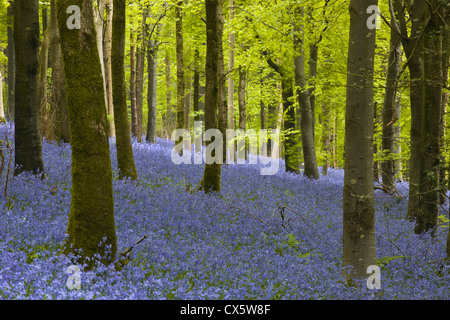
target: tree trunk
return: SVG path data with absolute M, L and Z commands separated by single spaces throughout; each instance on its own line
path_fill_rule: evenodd
M 200 97 L 200 68 L 199 66 L 200 62 L 199 51 L 196 47 L 194 57 L 195 71 L 194 69 L 193 92 L 193 103 L 194 117 L 194 121 L 200 121 L 201 118 L 200 113 L 199 103 Z
M 137 179 L 137 174 L 134 161 L 130 135 L 130 130 L 128 118 L 126 95 L 124 64 L 125 40 L 125 2 L 121 0 L 113 0 L 113 7 L 112 48 L 112 74 L 114 117 L 116 133 L 116 139 L 117 159 L 120 179 L 127 177 L 133 179 Z
M 38 88 L 39 66 L 39 2 L 36 0 L 30 1 L 20 0 L 16 0 L 14 7 L 14 36 L 15 58 L 15 69 L 16 73 L 15 82 L 15 104 L 15 175 L 25 171 L 36 173 L 40 172 L 43 173 L 43 167 L 41 143 L 38 120 Z
M 88 0 L 57 0 L 58 21 L 64 62 L 64 70 L 67 88 L 67 97 L 69 112 L 72 153 L 72 177 L 71 206 L 67 231 L 68 237 L 64 245 L 64 254 L 73 253 L 80 258 L 75 262 L 80 264 L 86 262 L 88 270 L 95 265 L 94 255 L 99 254 L 103 263 L 110 263 L 115 260 L 117 248 L 114 215 L 114 207 L 112 183 L 112 175 L 103 82 L 99 55 L 96 45 L 92 2 Z M 66 10 L 69 5 L 77 5 L 81 10 L 81 28 L 72 30 L 66 27 L 67 15 Z
M 223 163 L 225 163 L 227 156 L 226 135 L 228 115 L 227 95 L 226 76 L 224 62 L 223 42 L 221 37 L 219 43 L 219 52 L 218 71 L 219 75 L 218 92 L 218 120 L 219 130 L 221 131 L 224 138 L 223 141 Z M 219 34 L 223 34 L 224 19 L 223 16 L 223 8 L 221 4 L 219 7 Z
M 145 44 L 146 34 L 146 24 L 147 12 L 145 9 L 143 13 L 142 29 L 139 33 L 138 40 L 138 44 L 136 54 L 136 99 L 137 121 L 137 142 L 142 143 L 143 127 L 143 100 L 144 78 L 145 58 L 146 48 Z
M 366 23 L 368 16 L 366 12 L 368 6 L 377 4 L 378 0 L 351 0 L 350 7 L 350 27 L 347 74 L 347 97 L 345 119 L 345 168 L 343 198 L 343 274 L 349 283 L 354 279 L 361 279 L 367 276 L 367 268 L 372 265 L 376 265 L 374 206 L 373 168 L 373 78 L 375 43 L 375 29 L 371 30 L 367 28 Z M 349 265 L 353 270 L 348 270 Z
M 294 48 L 296 52 L 294 58 L 294 63 L 295 81 L 297 88 L 297 97 L 301 114 L 300 119 L 301 132 L 304 161 L 304 175 L 312 179 L 319 179 L 319 175 L 314 142 L 314 126 L 313 115 L 311 107 L 310 91 L 307 87 L 305 69 L 303 41 L 300 37 L 303 33 L 303 26 L 294 26 Z M 301 18 L 303 17 L 303 12 L 297 12 L 297 16 Z
M 165 69 L 166 91 L 166 103 L 165 122 L 163 127 L 166 131 L 166 137 L 170 138 L 173 125 L 172 121 L 173 117 L 171 87 L 171 75 L 170 66 L 171 68 L 170 57 L 168 51 L 166 51 L 165 60 Z
M 103 54 L 104 48 L 103 49 L 104 19 L 104 15 L 106 7 L 106 0 L 98 0 L 96 1 L 92 1 L 93 6 L 94 18 L 94 22 L 96 33 L 96 41 L 97 49 L 99 54 L 102 73 L 102 77 L 104 85 L 105 101 L 105 105 L 107 105 L 106 77 L 105 76 L 105 67 L 103 58 Z
M 68 143 L 70 142 L 70 136 L 69 119 L 67 101 L 66 88 L 63 65 L 63 60 L 60 41 L 60 36 L 57 23 L 56 2 L 55 0 L 51 0 L 51 11 L 50 28 L 54 29 L 50 50 L 51 54 L 52 68 L 52 80 L 53 84 L 52 93 L 52 99 L 51 99 L 55 115 L 55 134 L 54 132 L 55 137 L 58 141 L 62 141 Z
M 234 81 L 233 74 L 232 70 L 234 69 L 234 63 L 235 35 L 233 31 L 230 31 L 229 36 L 229 53 L 228 70 L 229 74 L 228 79 L 228 125 L 230 129 L 235 129 L 236 126 L 234 114 Z M 235 7 L 234 9 L 235 4 L 235 0 L 230 0 L 229 7 L 229 24 L 232 25 L 234 19 Z
M 147 51 L 148 69 L 148 92 L 147 96 L 148 106 L 148 124 L 147 131 L 146 140 L 151 143 L 156 143 L 157 117 L 157 47 L 155 43 L 150 39 L 149 46 Z
M 246 106 L 246 98 L 245 100 L 246 90 L 247 71 L 241 66 L 239 66 L 239 72 L 238 95 L 239 117 L 239 123 L 238 128 L 245 132 L 246 130 L 247 117 Z M 244 151 L 245 159 L 247 159 L 247 138 L 245 138 Z M 242 153 L 237 150 L 237 154 L 239 155 Z
M 426 7 L 427 16 L 432 16 L 424 29 L 423 38 L 422 36 L 424 51 L 423 59 L 424 67 L 424 89 L 422 133 L 421 137 L 420 186 L 419 209 L 414 232 L 420 234 L 429 231 L 434 231 L 437 227 L 439 208 L 439 190 L 440 186 L 439 182 L 440 156 L 440 130 L 442 99 L 442 81 L 443 77 L 442 68 L 442 40 L 443 26 L 442 21 L 443 11 L 439 0 L 430 1 L 432 8 Z
M 382 150 L 384 159 L 381 164 L 382 172 L 381 170 L 383 189 L 387 192 L 392 192 L 396 190 L 396 162 L 391 155 L 395 152 L 395 124 L 400 116 L 397 111 L 397 98 L 398 78 L 401 67 L 401 41 L 400 36 L 396 33 L 394 29 L 391 29 L 390 38 L 390 51 L 388 60 L 388 64 L 386 80 L 386 85 L 382 115 Z M 396 22 L 394 18 L 391 19 L 391 24 L 395 24 Z
M 114 114 L 113 100 L 112 85 L 112 69 L 111 58 L 112 31 L 113 7 L 113 0 L 106 0 L 106 23 L 105 44 L 104 48 L 105 58 L 106 62 L 104 63 L 105 67 L 105 74 L 104 78 L 106 82 L 107 107 L 108 112 L 109 134 L 113 139 L 116 135 L 115 131 Z
M 424 75 L 422 57 L 422 47 L 419 42 L 421 37 L 422 31 L 426 21 L 425 16 L 425 7 L 427 4 L 421 0 L 415 0 L 410 9 L 409 15 L 411 20 L 411 33 L 410 37 L 406 39 L 402 37 L 402 45 L 406 56 L 408 60 L 408 67 L 410 75 L 410 93 L 411 115 L 411 132 L 410 137 L 411 141 L 410 146 L 411 151 L 409 167 L 409 196 L 407 217 L 412 220 L 416 218 L 419 206 L 420 163 L 420 144 L 422 125 L 423 84 Z M 393 9 L 398 22 L 399 31 L 407 38 L 407 24 L 405 20 L 406 15 L 401 0 L 393 0 Z
M 184 114 L 185 83 L 184 67 L 183 54 L 184 56 L 183 43 L 183 14 L 182 10 L 183 1 L 178 1 L 178 2 L 175 8 L 176 24 L 176 48 L 177 70 L 177 97 L 176 120 L 176 129 L 185 129 Z M 178 144 L 183 140 L 182 136 L 174 143 Z
M 8 43 L 7 46 L 8 68 L 8 103 L 8 117 L 10 121 L 14 120 L 14 116 L 15 110 L 14 105 L 15 99 L 14 95 L 15 89 L 15 61 L 14 38 L 14 1 L 9 1 L 9 5 L 7 11 L 7 17 L 8 21 L 7 34 Z
M 206 8 L 206 31 L 207 35 L 206 64 L 205 72 L 206 74 L 205 112 L 205 130 L 213 129 L 217 128 L 218 90 L 218 86 L 219 74 L 218 70 L 219 52 L 219 42 L 222 41 L 222 34 L 220 34 L 219 17 L 220 7 L 222 4 L 222 0 L 205 0 Z M 215 162 L 211 164 L 206 163 L 201 184 L 202 189 L 206 192 L 220 192 L 221 168 L 221 164 Z M 212 142 L 206 141 L 207 148 Z
M 331 144 L 331 136 L 330 129 L 331 131 L 330 122 L 330 116 L 331 116 L 329 108 L 327 102 L 323 102 L 322 105 L 322 137 L 323 151 L 325 155 L 324 158 L 324 162 L 322 168 L 322 174 L 327 176 L 328 170 L 330 166 Z
M 39 75 L 38 98 L 38 120 L 39 122 L 41 135 L 51 141 L 53 138 L 52 126 L 54 122 L 52 115 L 48 111 L 47 105 L 48 101 L 47 89 L 48 83 L 47 70 L 48 72 L 48 62 L 50 45 L 53 37 L 53 30 L 49 28 L 47 23 L 44 24 L 48 27 L 44 29 L 44 34 L 43 39 L 41 45 L 39 59 L 40 75 Z M 49 15 L 47 10 L 42 10 L 42 14 Z M 47 17 L 43 17 L 43 21 L 47 21 Z
M 0 123 L 5 123 L 6 121 L 4 110 L 3 92 L 3 76 L 0 70 Z
M 131 31 L 130 34 L 130 90 L 130 94 L 131 116 L 131 132 L 132 136 L 137 137 L 138 135 L 137 129 L 138 125 L 137 121 L 136 88 L 136 46 L 134 40 L 134 31 Z

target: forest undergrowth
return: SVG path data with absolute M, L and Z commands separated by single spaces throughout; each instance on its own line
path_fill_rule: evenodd
M 259 165 L 223 165 L 221 194 L 206 194 L 196 188 L 202 177 L 204 165 L 176 165 L 171 162 L 172 142 L 158 138 L 157 144 L 133 143 L 135 162 L 139 177 L 137 181 L 118 180 L 115 141 L 110 139 L 111 157 L 114 175 L 113 180 L 116 230 L 119 252 L 128 251 L 128 263 L 119 270 L 100 264 L 95 270 L 80 273 L 81 289 L 75 289 L 68 286 L 70 260 L 59 253 L 65 237 L 70 208 L 71 170 L 71 151 L 69 145 L 42 141 L 45 179 L 25 174 L 13 177 L 11 168 L 7 177 L 8 169 L 14 162 L 5 143 L 8 139 L 13 147 L 13 133 L 8 125 L 0 125 L 4 163 L 0 180 L 0 299 L 331 299 L 448 299 L 450 295 L 450 269 L 444 264 L 446 236 L 449 224 L 446 212 L 441 213 L 439 226 L 435 236 L 413 234 L 414 224 L 406 219 L 408 187 L 406 183 L 397 183 L 398 197 L 388 196 L 379 190 L 375 191 L 377 263 L 381 268 L 381 289 L 368 289 L 364 280 L 348 287 L 341 276 L 342 264 L 342 208 L 343 170 L 333 169 L 316 181 L 297 175 L 284 172 L 284 162 L 276 176 L 261 176 Z

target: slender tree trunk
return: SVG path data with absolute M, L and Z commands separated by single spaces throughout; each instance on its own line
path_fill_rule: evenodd
M 228 79 L 228 127 L 234 130 L 236 126 L 234 112 L 234 83 L 233 72 L 231 72 L 234 68 L 234 60 L 235 52 L 234 54 L 235 46 L 235 35 L 232 30 L 229 34 L 229 51 L 228 70 L 229 74 Z M 229 7 L 229 22 L 231 26 L 234 19 L 235 7 L 234 9 L 235 4 L 235 0 L 230 0 Z
M 72 152 L 72 179 L 71 206 L 67 231 L 68 237 L 64 245 L 64 254 L 75 253 L 80 259 L 76 263 L 87 262 L 87 268 L 91 268 L 95 265 L 94 255 L 99 254 L 103 263 L 110 263 L 115 260 L 117 248 L 114 215 L 114 207 L 112 183 L 112 175 L 103 82 L 99 54 L 97 50 L 93 16 L 92 2 L 88 0 L 57 0 L 58 23 L 64 60 L 64 71 L 66 80 Z M 81 29 L 71 30 L 66 27 L 67 15 L 66 10 L 69 5 L 78 5 L 81 9 Z
M 178 2 L 175 8 L 176 24 L 176 48 L 177 70 L 177 96 L 176 119 L 176 129 L 185 129 L 184 112 L 185 85 L 184 61 L 183 34 L 183 8 L 182 10 L 183 1 L 178 1 Z M 183 137 L 180 137 L 175 143 L 177 144 L 183 140 Z
M 217 128 L 218 90 L 218 86 L 219 74 L 218 70 L 219 52 L 219 42 L 222 41 L 222 34 L 220 34 L 219 18 L 220 6 L 222 6 L 221 0 L 205 0 L 206 8 L 206 25 L 207 41 L 206 64 L 205 73 L 206 71 L 205 116 L 205 130 Z M 221 168 L 221 164 L 215 163 L 205 165 L 204 173 L 201 182 L 202 189 L 206 192 L 220 192 Z M 206 141 L 207 147 L 212 142 Z
M 411 19 L 411 33 L 410 37 L 406 39 L 402 37 L 402 43 L 405 54 L 408 61 L 408 67 L 410 75 L 410 93 L 411 115 L 411 132 L 410 137 L 411 141 L 410 146 L 411 152 L 409 166 L 409 196 L 407 217 L 412 220 L 415 219 L 419 210 L 419 203 L 420 193 L 419 189 L 420 181 L 420 161 L 421 157 L 420 152 L 420 144 L 422 124 L 423 84 L 424 74 L 422 56 L 422 47 L 419 42 L 421 38 L 423 28 L 426 22 L 425 12 L 426 2 L 421 0 L 414 0 L 413 4 L 410 8 L 409 15 Z M 399 31 L 407 38 L 407 26 L 403 4 L 401 0 L 393 0 L 393 10 L 399 26 Z
M 117 159 L 120 179 L 127 177 L 136 180 L 137 176 L 133 155 L 128 118 L 125 83 L 124 59 L 125 45 L 125 2 L 121 0 L 114 0 L 113 4 L 112 49 L 112 75 L 114 115 L 116 134 L 116 139 Z
M 396 33 L 394 29 L 391 29 L 390 40 L 390 51 L 388 60 L 388 64 L 386 80 L 386 85 L 382 115 L 382 150 L 385 158 L 381 164 L 383 189 L 387 192 L 391 192 L 397 189 L 395 183 L 396 181 L 396 162 L 391 155 L 395 153 L 395 124 L 399 117 L 398 111 L 396 107 L 397 101 L 398 76 L 401 69 L 401 41 L 400 36 Z M 396 22 L 394 18 L 391 19 L 391 24 L 395 24 Z
M 246 130 L 247 122 L 246 97 L 247 70 L 243 66 L 239 66 L 239 73 L 238 94 L 239 116 L 239 123 L 238 128 L 245 132 Z M 247 160 L 247 138 L 245 138 L 244 150 L 245 158 Z M 241 154 L 238 149 L 238 155 Z
M 104 85 L 105 101 L 105 105 L 107 105 L 107 93 L 106 88 L 105 67 L 103 57 L 103 53 L 104 49 L 103 46 L 104 22 L 104 18 L 106 7 L 106 0 L 98 0 L 96 1 L 92 1 L 94 13 L 94 22 L 96 33 L 96 44 L 100 59 L 102 73 L 102 77 Z
M 50 28 L 54 29 L 53 36 L 51 43 L 52 78 L 53 85 L 52 92 L 52 100 L 55 116 L 55 137 L 58 141 L 62 141 L 68 143 L 70 142 L 70 133 L 68 109 L 67 103 L 66 86 L 63 65 L 63 58 L 61 50 L 60 37 L 57 23 L 56 2 L 55 0 L 51 0 L 51 11 Z
M 331 131 L 330 122 L 330 111 L 327 102 L 324 101 L 322 104 L 322 139 L 324 158 L 324 162 L 322 168 L 322 174 L 327 176 L 328 170 L 330 166 L 331 144 L 331 136 L 330 129 Z
M 147 131 L 146 140 L 151 143 L 156 143 L 157 117 L 157 47 L 155 43 L 150 39 L 149 46 L 147 51 L 148 69 L 148 92 L 147 96 L 148 106 L 148 124 Z
M 172 123 L 173 115 L 172 101 L 171 88 L 171 73 L 170 69 L 171 65 L 170 58 L 168 51 L 166 51 L 165 59 L 165 63 L 166 97 L 166 104 L 165 123 L 164 128 L 166 131 L 166 137 L 170 137 L 173 125 Z
M 194 121 L 200 121 L 201 117 L 200 116 L 199 99 L 200 101 L 200 68 L 199 66 L 200 62 L 199 51 L 196 47 L 194 57 L 195 71 L 194 69 L 193 92 L 193 108 L 195 116 L 194 117 Z
M 313 115 L 311 107 L 310 91 L 307 87 L 305 68 L 303 41 L 300 37 L 303 33 L 303 26 L 294 26 L 294 47 L 296 51 L 294 58 L 294 64 L 295 80 L 296 86 L 300 89 L 297 89 L 297 96 L 301 115 L 300 119 L 302 141 L 304 161 L 304 175 L 308 177 L 308 178 L 319 179 L 319 173 L 317 163 L 314 141 L 314 126 Z M 303 12 L 297 12 L 297 16 L 301 18 L 303 17 Z
M 130 31 L 130 44 L 131 42 L 130 49 L 130 94 L 131 116 L 131 132 L 132 136 L 136 137 L 138 136 L 137 127 L 138 126 L 137 121 L 137 116 L 136 93 L 136 46 L 134 40 L 134 31 Z
M 225 68 L 224 61 L 223 42 L 221 37 L 219 43 L 219 52 L 218 71 L 219 75 L 218 92 L 218 120 L 219 130 L 221 131 L 224 138 L 223 141 L 223 163 L 225 163 L 227 156 L 226 139 L 225 139 L 228 126 L 227 122 L 228 118 L 227 91 Z M 224 19 L 223 16 L 223 8 L 221 4 L 219 7 L 219 34 L 223 34 Z
M 111 60 L 112 51 L 111 53 L 112 47 L 111 48 L 112 41 L 113 7 L 113 0 L 106 0 L 106 22 L 105 45 L 104 49 L 106 61 L 104 64 L 105 66 L 105 74 L 104 78 L 106 82 L 107 107 L 108 112 L 109 134 L 113 139 L 116 135 L 115 131 L 114 114 L 113 100 L 112 77 L 112 58 Z
M 378 4 L 378 0 L 351 0 L 350 7 L 350 27 L 347 74 L 347 97 L 345 119 L 345 169 L 343 199 L 343 274 L 350 283 L 354 279 L 367 277 L 367 267 L 376 264 L 374 205 L 373 169 L 373 79 L 375 44 L 375 29 L 371 30 L 367 28 L 366 23 L 368 16 L 366 12 L 368 6 Z M 353 270 L 348 270 L 349 265 Z
M 440 155 L 440 131 L 442 100 L 442 82 L 443 78 L 442 69 L 442 39 L 443 27 L 442 20 L 443 12 L 440 0 L 430 1 L 432 8 L 427 6 L 426 11 L 427 16 L 431 17 L 425 28 L 423 36 L 424 56 L 424 85 L 423 116 L 421 142 L 420 190 L 419 205 L 420 209 L 416 220 L 415 233 L 419 234 L 429 231 L 434 231 L 437 227 L 439 208 L 439 191 L 440 185 L 439 181 Z
M 38 88 L 39 66 L 39 2 L 36 0 L 30 1 L 20 0 L 16 0 L 14 7 L 14 36 L 15 58 L 15 69 L 16 73 L 15 82 L 15 104 L 15 175 L 19 174 L 24 171 L 36 173 L 40 172 L 43 173 L 43 167 L 41 143 L 38 120 Z
M 53 36 L 53 30 L 50 28 L 48 28 L 48 23 L 45 23 L 46 27 L 43 31 L 44 32 L 43 39 L 40 50 L 39 61 L 40 73 L 39 77 L 38 96 L 38 119 L 40 127 L 40 131 L 42 136 L 50 140 L 54 139 L 53 138 L 53 130 L 52 125 L 54 121 L 53 117 L 48 111 L 47 107 L 48 99 L 47 91 L 48 81 L 47 73 L 48 69 L 49 52 L 50 46 Z M 47 10 L 42 10 L 42 14 L 49 15 Z M 47 21 L 47 17 L 43 17 L 43 21 Z
M 14 1 L 9 1 L 9 5 L 7 11 L 7 21 L 8 19 L 7 36 L 8 42 L 7 46 L 8 68 L 8 116 L 10 121 L 14 119 L 15 107 L 14 109 L 15 96 L 14 98 L 15 86 L 15 61 L 14 38 Z
M 136 99 L 137 121 L 137 140 L 139 143 L 142 142 L 143 130 L 143 97 L 144 81 L 144 77 L 145 59 L 146 47 L 144 43 L 146 38 L 146 27 L 147 10 L 144 10 L 143 14 L 142 29 L 139 33 L 138 40 L 138 44 L 136 54 Z
M 315 127 L 316 119 L 315 121 L 316 99 L 316 79 L 317 75 L 318 55 L 319 48 L 318 46 L 318 42 L 315 42 L 309 46 L 310 55 L 309 58 L 309 68 L 308 83 L 310 87 L 309 92 L 311 111 L 312 116 L 312 120 L 313 138 L 315 137 Z
M 3 92 L 3 76 L 0 70 L 0 123 L 2 123 L 6 122 L 6 120 L 4 110 Z

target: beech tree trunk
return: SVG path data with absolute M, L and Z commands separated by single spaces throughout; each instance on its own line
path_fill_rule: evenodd
M 52 93 L 52 105 L 54 109 L 55 116 L 54 123 L 55 129 L 54 136 L 58 141 L 62 141 L 66 143 L 70 143 L 70 130 L 68 110 L 67 101 L 66 86 L 63 65 L 63 59 L 60 41 L 60 36 L 57 23 L 56 2 L 55 0 L 51 0 L 51 11 L 50 28 L 55 29 L 52 33 L 52 39 L 50 48 L 52 65 L 52 80 L 53 84 Z
M 156 143 L 157 117 L 157 47 L 153 40 L 149 40 L 149 46 L 147 51 L 148 71 L 148 92 L 147 96 L 148 110 L 148 122 L 146 140 L 151 143 Z
M 388 61 L 388 66 L 386 80 L 386 85 L 382 115 L 382 148 L 383 156 L 387 158 L 381 162 L 381 170 L 383 189 L 387 192 L 393 192 L 396 188 L 396 161 L 392 158 L 395 151 L 395 133 L 396 121 L 401 117 L 398 113 L 397 104 L 397 100 L 398 76 L 401 69 L 401 41 L 400 37 L 394 29 L 391 29 L 390 40 L 390 51 Z M 391 24 L 396 24 L 395 18 L 391 19 Z
M 67 88 L 72 154 L 72 180 L 71 205 L 67 230 L 68 237 L 64 245 L 64 254 L 74 253 L 78 260 L 73 262 L 78 264 L 87 263 L 87 269 L 92 268 L 96 262 L 94 256 L 99 253 L 102 263 L 109 264 L 115 260 L 117 251 L 112 182 L 112 174 L 103 81 L 99 54 L 97 50 L 93 14 L 92 2 L 88 0 L 57 0 L 58 23 L 64 62 L 64 70 Z M 66 11 L 69 5 L 77 5 L 81 10 L 81 28 L 71 30 L 65 26 L 69 16 Z
M 234 112 L 234 81 L 233 74 L 232 70 L 234 69 L 234 60 L 235 52 L 234 54 L 235 46 L 235 35 L 232 30 L 229 34 L 229 49 L 228 72 L 229 72 L 228 79 L 228 125 L 230 129 L 235 129 L 236 126 Z M 229 24 L 232 25 L 234 19 L 235 7 L 234 9 L 235 4 L 235 0 L 230 0 L 229 5 Z
M 304 46 L 302 37 L 303 37 L 303 26 L 294 26 L 294 46 L 296 53 L 294 57 L 294 65 L 295 81 L 297 88 L 297 96 L 300 112 L 300 121 L 302 142 L 304 162 L 304 175 L 312 179 L 319 179 L 319 173 L 317 163 L 314 141 L 314 118 L 311 107 L 311 102 L 310 91 L 307 87 L 307 84 L 305 71 Z M 302 9 L 296 9 L 297 15 L 301 20 L 303 16 Z
M 7 11 L 7 19 L 8 23 L 7 30 L 7 46 L 8 68 L 8 74 L 7 72 L 8 80 L 8 99 L 7 104 L 8 110 L 7 114 L 10 121 L 14 120 L 14 107 L 15 99 L 14 95 L 15 89 L 15 61 L 14 38 L 14 1 L 9 0 L 9 5 Z
M 371 30 L 367 28 L 366 22 L 369 16 L 366 12 L 368 6 L 378 4 L 378 0 L 351 0 L 349 9 L 350 13 L 350 27 L 347 74 L 347 90 L 345 120 L 345 168 L 343 198 L 343 274 L 350 284 L 354 278 L 362 279 L 367 276 L 367 268 L 371 265 L 376 265 L 374 206 L 373 167 L 373 117 L 374 113 L 373 96 L 373 83 L 375 40 L 376 29 Z M 349 271 L 347 267 L 353 267 Z
M 39 38 L 40 34 L 39 25 L 39 0 L 16 0 L 14 6 L 14 29 L 15 65 L 15 126 L 15 175 L 25 171 L 35 173 L 44 172 L 42 157 L 41 140 L 38 119 L 38 92 L 39 70 Z
M 177 96 L 176 119 L 176 129 L 185 129 L 184 112 L 185 86 L 184 61 L 183 34 L 183 13 L 182 9 L 183 1 L 178 1 L 178 2 L 175 8 L 176 24 L 176 48 L 177 70 Z M 175 143 L 177 144 L 184 139 L 181 136 Z
M 130 130 L 128 119 L 125 80 L 124 62 L 125 42 L 125 2 L 121 0 L 113 0 L 113 7 L 112 46 L 112 73 L 114 118 L 116 133 L 116 139 L 117 159 L 120 179 L 127 177 L 133 179 L 137 179 L 137 174 L 135 166 L 132 147 L 131 143 Z
M 218 90 L 218 86 L 219 74 L 218 70 L 219 52 L 219 42 L 222 41 L 222 35 L 220 32 L 219 19 L 219 13 L 221 9 L 218 7 L 222 5 L 221 0 L 205 0 L 206 10 L 206 28 L 207 38 L 206 67 L 205 71 L 206 75 L 205 113 L 205 131 L 209 129 L 217 129 Z M 221 164 L 215 163 L 205 165 L 204 173 L 201 182 L 201 187 L 206 193 L 211 192 L 220 192 L 221 168 Z M 206 141 L 207 147 L 212 141 Z
M 431 7 L 426 6 L 426 16 L 430 17 L 428 22 L 425 27 L 422 38 L 424 51 L 423 59 L 424 67 L 424 89 L 422 133 L 420 143 L 421 147 L 420 174 L 420 186 L 419 209 L 416 222 L 415 233 L 420 234 L 429 231 L 435 231 L 437 227 L 439 209 L 440 169 L 440 130 L 442 102 L 442 81 L 443 77 L 442 68 L 442 42 L 443 26 L 442 17 L 444 12 L 441 1 L 437 0 L 430 0 Z

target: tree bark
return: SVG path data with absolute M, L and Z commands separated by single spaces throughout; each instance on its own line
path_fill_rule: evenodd
M 87 269 L 93 268 L 95 262 L 94 255 L 99 254 L 103 263 L 108 264 L 115 260 L 117 250 L 114 214 L 114 207 L 112 183 L 112 174 L 103 81 L 99 54 L 97 50 L 93 16 L 93 9 L 91 0 L 57 0 L 58 23 L 64 62 L 64 71 L 66 80 L 72 152 L 72 178 L 71 205 L 67 230 L 68 237 L 65 242 L 63 252 L 67 255 L 73 252 L 77 258 L 75 264 L 87 262 Z M 77 5 L 81 10 L 81 29 L 70 30 L 65 26 L 68 18 L 66 11 L 69 5 Z
M 176 49 L 177 71 L 177 97 L 176 120 L 176 129 L 185 129 L 184 112 L 185 86 L 184 62 L 183 33 L 183 8 L 182 10 L 183 1 L 178 1 L 178 2 L 175 8 L 176 24 Z M 183 137 L 180 137 L 175 143 L 177 144 L 183 140 Z
M 235 129 L 236 126 L 234 112 L 234 80 L 233 75 L 235 74 L 231 71 L 234 69 L 235 36 L 234 31 L 230 31 L 229 36 L 229 51 L 228 70 L 229 74 L 228 79 L 228 125 L 230 129 Z M 229 7 L 229 22 L 231 26 L 234 19 L 235 10 L 234 5 L 235 7 L 235 0 L 230 0 Z
M 133 155 L 128 118 L 125 83 L 124 61 L 125 43 L 125 2 L 121 0 L 113 0 L 113 7 L 112 46 L 112 74 L 114 117 L 116 133 L 116 139 L 117 159 L 120 179 L 127 177 L 135 180 L 137 176 Z
M 426 15 L 431 17 L 425 27 L 423 35 L 423 43 L 424 53 L 423 57 L 424 69 L 424 95 L 422 117 L 423 117 L 422 128 L 422 133 L 420 142 L 421 148 L 420 178 L 419 189 L 420 193 L 419 202 L 419 209 L 414 231 L 417 235 L 429 231 L 435 231 L 437 227 L 439 208 L 439 192 L 440 184 L 439 180 L 440 158 L 440 129 L 442 102 L 442 82 L 443 78 L 442 67 L 442 41 L 443 25 L 442 23 L 443 9 L 439 0 L 430 1 L 432 7 L 426 6 Z
M 138 35 L 138 43 L 136 53 L 136 99 L 137 121 L 137 142 L 142 142 L 143 130 L 143 100 L 144 78 L 145 59 L 146 49 L 145 41 L 146 37 L 146 28 L 147 10 L 143 11 L 142 29 Z
M 218 120 L 219 130 L 221 131 L 224 138 L 223 141 L 223 163 L 225 163 L 227 156 L 226 135 L 228 115 L 227 94 L 226 77 L 224 61 L 223 42 L 222 38 L 220 38 L 219 43 L 218 78 L 219 76 L 218 91 Z M 223 16 L 223 8 L 221 4 L 219 7 L 219 34 L 223 34 L 224 19 Z
M 195 66 L 194 68 L 193 91 L 193 103 L 194 117 L 194 121 L 200 121 L 201 118 L 200 113 L 199 103 L 200 97 L 200 68 L 199 66 L 200 62 L 199 51 L 196 47 L 194 57 L 194 62 Z
M 295 48 L 294 65 L 295 81 L 297 88 L 297 96 L 300 112 L 300 121 L 302 142 L 304 161 L 304 175 L 312 179 L 319 179 L 319 173 L 317 163 L 314 141 L 314 118 L 311 107 L 310 91 L 307 87 L 307 84 L 305 71 L 304 48 L 303 39 L 300 38 L 303 33 L 303 27 L 294 25 L 294 50 Z M 303 16 L 303 12 L 297 9 L 297 15 L 301 20 Z
M 421 157 L 420 152 L 420 144 L 422 125 L 423 84 L 424 73 L 423 68 L 422 53 L 423 49 L 419 42 L 420 42 L 422 31 L 426 22 L 425 11 L 426 1 L 418 0 L 414 0 L 413 5 L 408 7 L 411 21 L 411 32 L 409 38 L 407 32 L 407 26 L 404 9 L 401 0 L 393 0 L 393 7 L 394 15 L 398 21 L 399 31 L 402 35 L 402 44 L 408 63 L 408 67 L 410 75 L 410 94 L 411 116 L 411 132 L 410 137 L 411 141 L 410 146 L 411 151 L 409 167 L 409 195 L 407 217 L 412 220 L 416 218 L 419 207 L 419 200 L 420 194 L 419 190 L 420 180 L 420 161 Z
M 130 35 L 130 88 L 131 122 L 131 135 L 137 138 L 138 134 L 137 111 L 136 88 L 136 46 L 134 40 L 134 31 L 130 31 Z
M 38 120 L 38 88 L 39 66 L 39 2 L 36 0 L 30 1 L 20 0 L 16 0 L 14 6 L 14 29 L 15 65 L 16 76 L 15 79 L 15 98 L 15 175 L 25 171 L 36 173 L 40 172 L 43 173 L 43 167 L 41 141 Z
M 148 69 L 148 92 L 147 96 L 148 106 L 148 122 L 146 140 L 151 143 L 156 143 L 157 117 L 157 47 L 153 40 L 149 40 L 149 46 L 147 51 Z
M 0 70 L 0 123 L 5 123 L 6 121 L 4 110 L 3 92 L 3 76 Z
M 14 105 L 15 99 L 14 95 L 15 89 L 15 61 L 14 38 L 14 1 L 9 1 L 9 5 L 7 11 L 7 21 L 8 19 L 7 36 L 8 42 L 7 46 L 8 68 L 8 99 L 7 103 L 8 107 L 8 117 L 11 122 L 14 118 Z
M 114 113 L 113 101 L 112 84 L 112 61 L 111 63 L 112 48 L 111 46 L 112 42 L 113 4 L 113 0 L 106 0 L 106 23 L 105 44 L 104 49 L 105 61 L 105 74 L 104 78 L 106 82 L 107 107 L 108 113 L 109 133 L 110 137 L 115 138 L 116 134 L 115 132 Z
M 391 29 L 390 38 L 390 48 L 386 80 L 386 85 L 382 116 L 382 151 L 385 158 L 381 163 L 382 173 L 381 171 L 383 188 L 386 192 L 392 192 L 396 190 L 396 162 L 392 156 L 395 152 L 395 123 L 400 117 L 397 111 L 397 98 L 398 78 L 401 67 L 401 39 L 394 29 Z M 395 24 L 396 22 L 394 18 L 391 19 L 391 24 Z
M 220 34 L 219 18 L 220 6 L 222 6 L 222 0 L 205 0 L 206 8 L 206 31 L 207 35 L 206 64 L 205 73 L 206 71 L 205 116 L 205 130 L 217 128 L 218 91 L 218 86 L 219 74 L 218 70 L 219 52 L 219 42 L 222 41 L 222 34 Z M 206 193 L 211 192 L 220 192 L 221 168 L 221 164 L 215 163 L 205 165 L 204 173 L 201 182 L 201 187 Z M 207 146 L 212 142 L 206 141 Z
M 347 73 L 347 97 L 345 117 L 345 168 L 343 198 L 343 274 L 349 283 L 354 279 L 361 279 L 367 276 L 367 266 L 376 265 L 374 206 L 373 168 L 373 78 L 375 43 L 375 29 L 371 30 L 367 28 L 366 23 L 368 16 L 366 12 L 368 6 L 378 4 L 378 0 L 351 0 L 350 7 L 350 28 Z M 347 267 L 353 267 L 349 271 Z
M 55 137 L 58 141 L 62 141 L 66 143 L 70 143 L 70 130 L 68 110 L 67 102 L 66 87 L 63 65 L 63 60 L 60 42 L 60 36 L 57 23 L 56 2 L 55 0 L 51 0 L 51 11 L 50 28 L 55 29 L 52 33 L 52 39 L 50 48 L 52 65 L 52 80 L 53 84 L 52 93 L 52 99 L 51 99 L 55 115 Z

